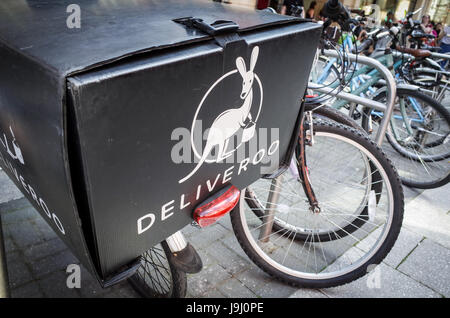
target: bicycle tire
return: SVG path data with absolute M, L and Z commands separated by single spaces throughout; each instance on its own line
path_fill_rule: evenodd
M 403 190 L 398 176 L 395 169 L 390 161 L 379 147 L 367 136 L 351 128 L 331 123 L 320 123 L 321 129 L 331 134 L 336 134 L 354 142 L 362 147 L 372 154 L 377 163 L 383 170 L 383 175 L 387 178 L 389 186 L 386 192 L 391 195 L 392 204 L 389 227 L 383 237 L 383 241 L 377 245 L 375 250 L 371 249 L 367 257 L 362 263 L 338 276 L 329 278 L 322 278 L 323 276 L 317 278 L 301 277 L 291 270 L 285 268 L 281 265 L 275 265 L 268 260 L 268 255 L 258 248 L 253 237 L 249 232 L 245 218 L 245 190 L 242 191 L 240 203 L 230 214 L 233 230 L 239 243 L 249 258 L 259 267 L 270 275 L 290 285 L 298 287 L 315 288 L 325 288 L 337 286 L 345 284 L 364 276 L 367 272 L 369 265 L 379 264 L 389 252 L 397 239 L 401 228 L 403 216 L 404 203 Z
M 386 132 L 386 142 L 400 155 L 394 163 L 399 170 L 399 165 L 403 162 L 405 165 L 408 160 L 412 162 L 414 161 L 422 164 L 427 163 L 434 163 L 441 162 L 444 166 L 446 159 L 450 157 L 450 151 L 447 151 L 442 154 L 432 155 L 427 156 L 423 155 L 414 154 L 404 149 L 395 139 L 392 135 L 391 129 Z M 450 113 L 444 106 L 429 96 L 417 90 L 405 88 L 397 88 L 397 96 L 401 97 L 411 97 L 419 100 L 423 102 L 443 119 L 448 127 L 450 127 Z M 399 174 L 403 184 L 410 187 L 425 189 L 430 189 L 442 186 L 450 182 L 450 171 L 444 172 L 440 175 L 432 180 L 419 180 L 419 173 L 413 174 L 418 177 L 414 180 L 406 177 L 407 172 L 400 169 Z M 371 109 L 366 107 L 363 111 L 362 127 L 367 131 L 369 130 L 369 121 Z M 436 141 L 425 144 L 424 148 L 431 148 L 436 147 L 445 142 L 448 137 L 450 132 L 447 130 L 447 135 Z M 379 101 L 386 97 L 386 91 L 378 91 L 380 92 L 373 97 L 374 100 Z M 429 171 L 426 175 L 426 176 L 430 176 Z

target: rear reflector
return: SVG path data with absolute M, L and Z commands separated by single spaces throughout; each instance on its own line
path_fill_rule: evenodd
M 220 218 L 229 212 L 235 207 L 239 200 L 240 195 L 240 191 L 234 186 L 231 185 L 219 191 L 196 207 L 194 213 L 194 220 L 198 223 L 201 228 L 206 227 L 216 222 Z

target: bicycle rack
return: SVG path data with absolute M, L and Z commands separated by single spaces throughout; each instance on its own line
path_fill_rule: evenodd
M 386 82 L 387 91 L 387 101 L 386 105 L 378 102 L 349 93 L 341 92 L 337 92 L 334 88 L 322 87 L 319 84 L 309 83 L 308 87 L 318 92 L 332 95 L 343 99 L 352 102 L 359 104 L 384 112 L 384 115 L 379 127 L 376 138 L 376 143 L 381 146 L 395 105 L 396 87 L 395 79 L 389 69 L 377 60 L 369 57 L 352 54 L 348 54 L 348 57 L 351 62 L 356 62 L 377 69 Z M 338 52 L 331 50 L 325 50 L 324 55 L 329 57 L 340 58 Z
M 450 56 L 449 54 L 445 54 L 436 52 L 431 52 L 431 56 L 435 58 L 440 58 L 450 60 Z

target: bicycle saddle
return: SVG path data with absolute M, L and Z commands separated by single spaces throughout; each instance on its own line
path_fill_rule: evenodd
M 431 56 L 431 52 L 427 50 L 409 48 L 398 46 L 397 45 L 396 50 L 401 52 L 404 53 L 413 55 L 414 57 L 421 58 L 427 57 Z

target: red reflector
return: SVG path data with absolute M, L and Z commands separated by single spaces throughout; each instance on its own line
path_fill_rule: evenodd
M 318 94 L 313 94 L 315 95 L 306 95 L 306 98 L 314 98 L 318 97 Z
M 234 186 L 230 186 L 225 188 L 218 192 L 212 197 L 203 202 L 195 208 L 194 215 L 194 220 L 198 223 L 200 227 L 206 227 L 216 222 L 220 218 L 229 212 L 235 207 L 239 200 L 240 195 L 240 191 Z

